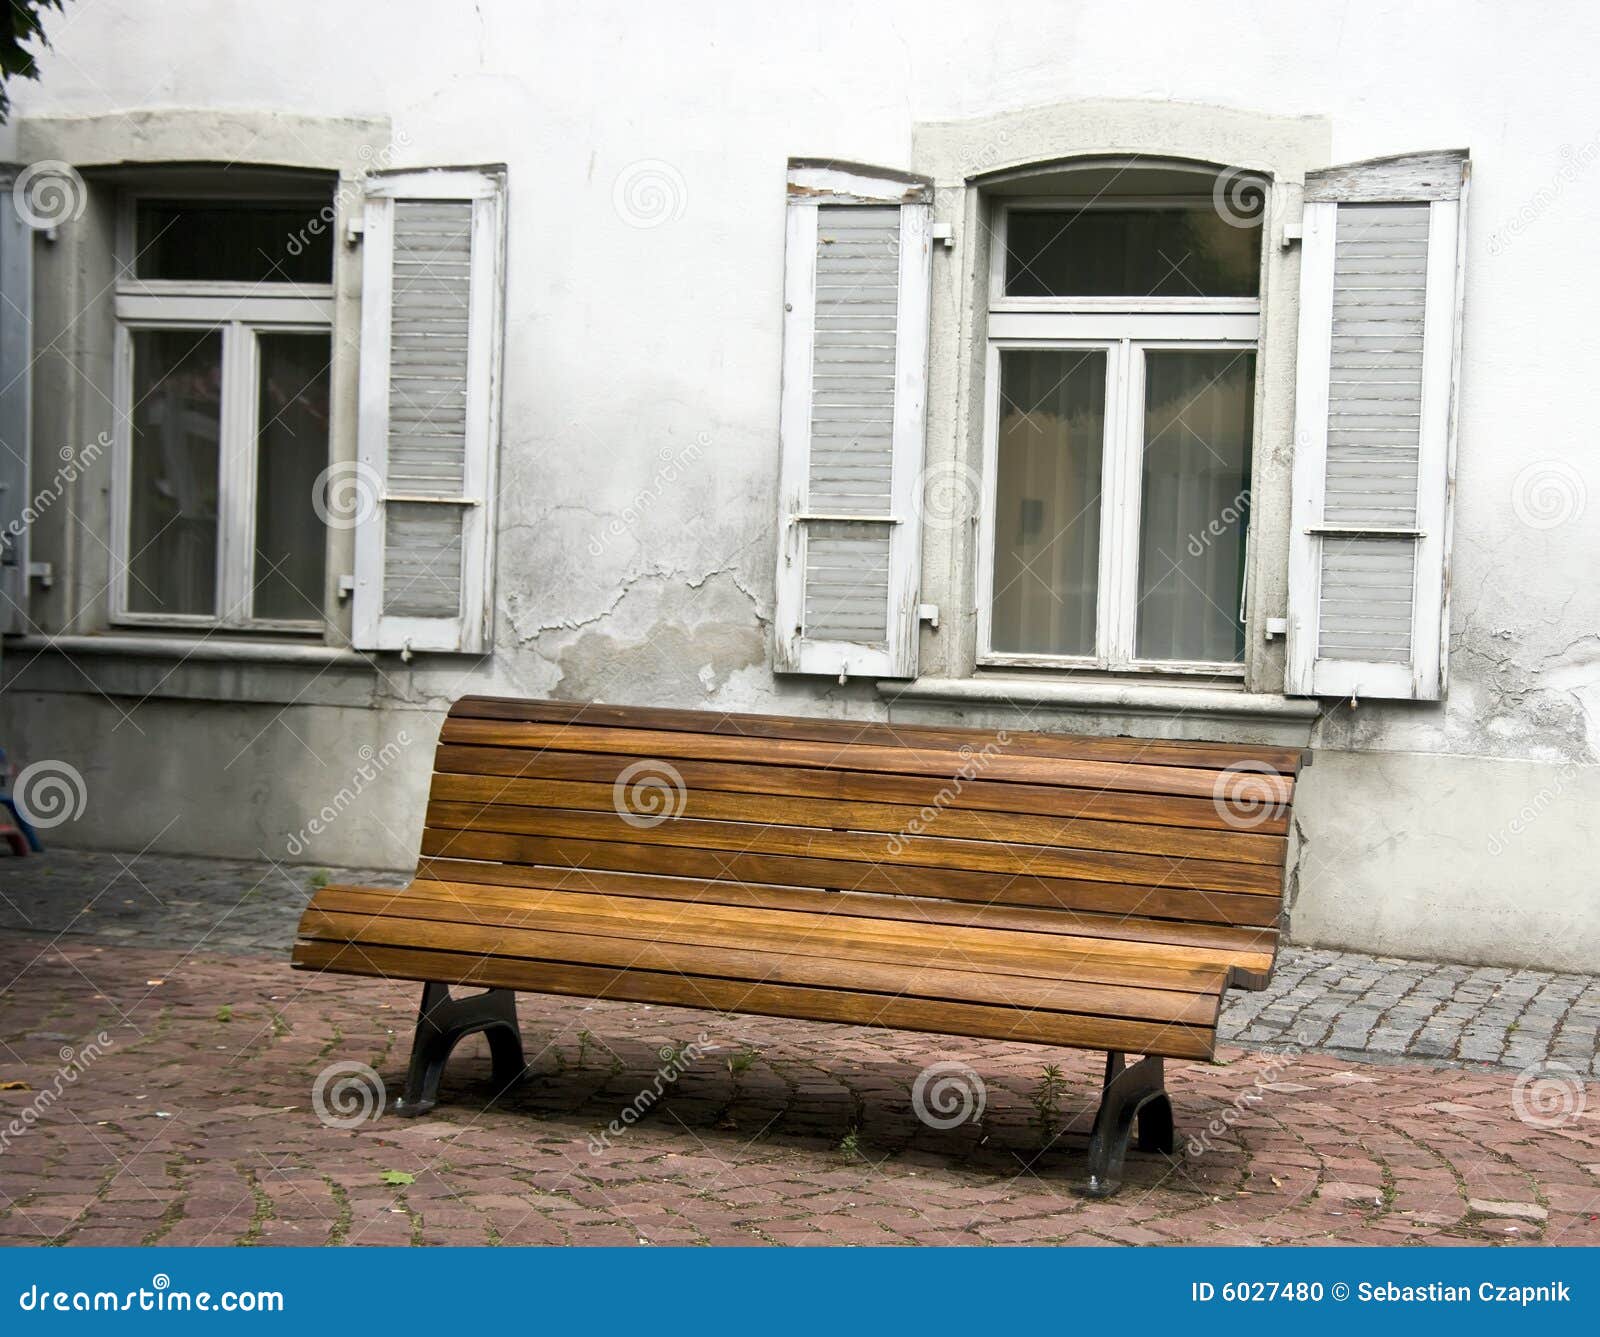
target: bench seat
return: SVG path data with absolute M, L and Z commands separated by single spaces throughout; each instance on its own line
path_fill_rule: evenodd
M 447 1054 L 448 985 L 612 999 L 1140 1054 L 1149 1060 L 1210 1058 L 1223 991 L 1263 986 L 1274 964 L 1290 800 L 1300 756 L 1295 750 L 913 727 L 467 697 L 450 712 L 441 736 L 416 879 L 404 890 L 332 885 L 317 891 L 300 925 L 295 966 L 427 983 L 436 990 L 423 1005 Z M 428 1060 L 402 1102 L 403 1113 L 433 1104 Z M 457 1018 L 471 1029 L 512 1028 L 499 1004 Z

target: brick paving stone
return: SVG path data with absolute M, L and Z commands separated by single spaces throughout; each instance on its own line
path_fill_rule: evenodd
M 0 938 L 0 1074 L 29 1088 L 0 1091 L 0 1130 L 55 1081 L 64 1045 L 87 1057 L 75 1079 L 1 1152 L 0 1244 L 902 1244 L 1600 1243 L 1600 1088 L 1569 1085 L 1565 1110 L 1519 1105 L 1518 1074 L 1502 1068 L 1363 1061 L 1344 1054 L 1223 1047 L 1217 1063 L 1169 1065 L 1181 1145 L 1174 1156 L 1130 1153 L 1123 1193 L 1108 1203 L 1078 1198 L 1098 1063 L 1089 1053 L 524 994 L 519 1006 L 534 1079 L 494 1102 L 482 1037 L 463 1044 L 446 1080 L 446 1104 L 418 1123 L 382 1111 L 351 1128 L 324 1123 L 313 1095 L 319 1075 L 335 1060 L 368 1063 L 389 1090 L 402 1081 L 413 991 L 370 980 L 291 973 L 283 953 L 183 951 L 72 932 L 56 939 L 20 932 Z M 908 1090 L 920 1069 L 953 1056 L 973 1065 L 988 1090 L 983 1125 L 934 1131 L 915 1119 Z M 705 1035 L 709 1052 L 635 1124 L 598 1151 L 590 1143 L 655 1076 L 661 1045 Z M 1048 1062 L 1067 1077 L 1057 1137 L 1044 1147 L 1029 1098 Z M 1322 953 L 1308 973 L 1377 979 L 1383 972 Z M 736 1080 L 724 1058 L 752 1048 L 760 1057 Z M 759 1100 L 759 1119 L 728 1116 Z

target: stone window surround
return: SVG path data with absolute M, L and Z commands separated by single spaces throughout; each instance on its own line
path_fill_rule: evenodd
M 37 338 L 55 346 L 76 374 L 58 372 L 37 396 L 34 449 L 43 441 L 89 441 L 114 432 L 110 367 L 114 317 L 112 307 L 119 178 L 162 167 L 215 165 L 322 170 L 339 174 L 329 227 L 335 236 L 333 346 L 329 463 L 354 461 L 360 313 L 360 254 L 346 242 L 348 224 L 360 214 L 359 178 L 401 153 L 387 120 L 311 117 L 264 112 L 174 109 L 100 115 L 21 118 L 17 125 L 19 157 L 28 162 L 57 161 L 69 164 L 91 183 L 84 213 L 55 230 L 39 253 L 37 292 L 57 294 L 39 303 Z M 41 525 L 55 560 L 52 586 L 33 591 L 42 624 L 56 631 L 12 643 L 32 653 L 45 648 L 69 654 L 123 652 L 143 662 L 182 645 L 176 639 L 104 633 L 110 624 L 105 549 L 89 535 L 110 532 L 110 488 L 81 486 L 73 504 L 81 524 L 70 529 L 55 515 Z M 228 635 L 210 635 L 207 658 L 258 659 L 271 663 L 356 662 L 364 658 L 348 649 L 349 607 L 338 595 L 339 574 L 353 570 L 353 534 L 332 529 L 328 548 L 326 608 L 329 626 L 324 638 L 268 641 Z
M 1268 181 L 1262 234 L 1263 268 L 1252 479 L 1252 525 L 1245 669 L 1243 681 L 1225 684 L 1053 670 L 1025 672 L 977 666 L 977 525 L 969 523 L 924 530 L 921 599 L 940 608 L 940 627 L 921 629 L 920 676 L 911 683 L 883 681 L 878 691 L 891 701 L 984 710 L 1024 705 L 1136 715 L 1188 714 L 1293 720 L 1315 719 L 1317 702 L 1284 697 L 1284 639 L 1266 639 L 1266 621 L 1286 611 L 1299 248 L 1283 244 L 1284 225 L 1298 220 L 1304 174 L 1331 161 L 1331 129 L 1326 119 L 1274 116 L 1227 108 L 1165 102 L 1096 100 L 1022 109 L 974 120 L 915 125 L 910 168 L 935 179 L 935 224 L 950 228 L 954 245 L 935 249 L 926 469 L 980 477 L 983 457 L 983 378 L 988 298 L 990 186 L 1020 171 L 1104 159 L 1149 158 L 1153 167 L 1174 160 L 1248 172 Z

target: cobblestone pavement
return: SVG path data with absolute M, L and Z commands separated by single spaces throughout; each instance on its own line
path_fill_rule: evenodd
M 462 1045 L 446 1078 L 446 1103 L 418 1122 L 384 1113 L 377 1091 L 401 1081 L 417 986 L 291 972 L 282 954 L 193 952 L 89 937 L 7 933 L 0 952 L 0 1242 L 87 1244 L 397 1244 L 1508 1243 L 1600 1244 L 1600 1088 L 1548 1075 L 1532 1085 L 1502 1068 L 1356 1064 L 1332 1055 L 1223 1051 L 1219 1065 L 1168 1065 L 1181 1142 L 1175 1156 L 1131 1153 L 1123 1193 L 1108 1202 L 1077 1198 L 1098 1067 L 1092 1054 L 882 1031 L 523 995 L 520 1019 L 534 1078 L 495 1101 L 481 1036 Z M 913 1113 L 912 1084 L 934 1062 L 970 1064 L 964 1101 L 933 1108 L 974 1114 L 954 1127 L 931 1128 Z M 660 1074 L 691 1043 L 676 1082 Z
M 1422 962 L 1286 947 L 1267 991 L 1227 994 L 1220 1035 L 1248 1047 L 1316 1049 L 1363 1060 L 1418 1059 L 1505 1065 L 1519 1070 L 1554 1061 L 1589 1077 L 1600 1076 L 1600 977 Z M 365 870 L 319 870 L 293 865 L 147 855 L 53 851 L 42 857 L 0 861 L 0 930 L 16 928 L 44 934 L 122 939 L 132 945 L 212 952 L 287 950 L 314 878 L 403 887 L 409 879 L 403 874 Z

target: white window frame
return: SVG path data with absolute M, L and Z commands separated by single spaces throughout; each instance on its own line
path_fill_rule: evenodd
M 325 333 L 333 335 L 334 284 L 184 282 L 134 278 L 134 213 L 140 198 L 236 199 L 240 196 L 205 190 L 154 190 L 124 194 L 117 221 L 119 272 L 114 295 L 115 329 L 113 382 L 115 416 L 110 558 L 111 619 L 114 624 L 200 630 L 222 629 L 321 634 L 326 618 L 280 619 L 254 617 L 256 486 L 260 356 L 258 335 L 276 333 Z M 222 399 L 219 426 L 216 614 L 138 612 L 129 607 L 132 478 L 133 333 L 146 330 L 218 330 L 221 334 Z M 264 195 L 263 203 L 283 198 Z
M 976 568 L 978 625 L 977 663 L 981 667 L 1044 668 L 1243 678 L 1245 663 L 1140 659 L 1136 651 L 1144 418 L 1144 354 L 1149 351 L 1259 350 L 1260 298 L 1005 297 L 1004 287 L 1009 217 L 1017 209 L 1154 208 L 1196 204 L 1196 197 L 1048 197 L 1004 200 L 996 205 L 990 260 L 990 292 L 984 388 L 983 475 Z M 1101 349 L 1107 354 L 1106 423 L 1102 457 L 1100 545 L 1096 607 L 1096 648 L 1091 655 L 1059 655 L 997 651 L 993 644 L 993 606 L 1000 413 L 1000 354 L 1005 349 Z

